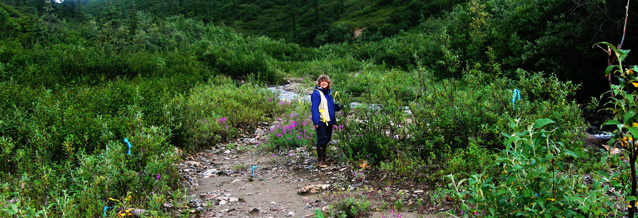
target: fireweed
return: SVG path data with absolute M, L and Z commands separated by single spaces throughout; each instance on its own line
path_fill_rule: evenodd
M 266 146 L 272 150 L 284 148 L 294 148 L 309 145 L 313 145 L 315 140 L 314 137 L 314 130 L 310 112 L 301 112 L 302 108 L 309 108 L 303 106 L 298 109 L 284 114 L 276 119 L 276 125 L 270 128 L 269 133 L 270 137 L 270 141 Z M 286 102 L 279 105 L 286 106 Z M 302 106 L 304 103 L 300 103 Z

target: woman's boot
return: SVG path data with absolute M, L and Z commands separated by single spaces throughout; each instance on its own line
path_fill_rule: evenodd
M 323 168 L 327 167 L 326 163 L 325 165 L 326 148 L 317 148 L 318 160 L 318 164 L 317 162 L 318 167 Z

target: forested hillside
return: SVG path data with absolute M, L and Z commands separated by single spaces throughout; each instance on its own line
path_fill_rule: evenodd
M 228 26 L 241 33 L 256 36 L 266 36 L 276 39 L 281 39 L 304 46 L 319 46 L 332 43 L 349 43 L 356 49 L 401 33 L 434 35 L 433 30 L 420 24 L 431 18 L 439 21 L 451 37 L 444 50 L 453 52 L 450 57 L 458 56 L 461 61 L 456 68 L 462 69 L 480 63 L 484 69 L 487 63 L 499 64 L 499 69 L 510 72 L 518 68 L 554 73 L 563 80 L 573 80 L 583 85 L 578 98 L 583 102 L 589 100 L 589 96 L 598 95 L 604 90 L 600 89 L 606 82 L 596 76 L 592 69 L 606 65 L 604 52 L 591 46 L 596 41 L 614 41 L 619 44 L 624 30 L 625 1 L 606 2 L 595 0 L 563 1 L 522 1 L 506 3 L 491 1 L 443 0 L 434 1 L 382 0 L 350 1 L 346 0 L 304 1 L 253 1 L 233 0 L 211 1 L 172 1 L 144 0 L 132 1 L 112 0 L 108 1 L 76 0 L 49 4 L 45 1 L 5 1 L 9 5 L 51 22 L 64 21 L 69 24 L 96 22 L 96 26 L 106 24 L 111 28 L 126 27 L 132 35 L 136 31 L 141 12 L 148 13 L 149 18 L 157 22 L 167 17 L 180 16 L 207 24 Z M 374 59 L 380 62 L 403 67 L 415 65 L 412 52 L 396 51 L 378 47 L 374 54 L 357 54 L 357 59 Z M 636 12 L 629 10 L 628 32 L 638 23 Z M 626 34 L 623 46 L 629 48 L 637 42 L 635 34 Z M 453 8 L 460 3 L 474 8 L 466 12 L 454 13 Z M 427 55 L 443 57 L 441 53 L 427 51 Z M 423 45 L 415 45 L 422 51 L 427 50 Z M 396 57 L 386 52 L 394 52 L 402 57 Z M 436 57 L 424 61 L 439 61 Z M 356 30 L 362 31 L 355 37 Z
M 635 204 L 631 187 L 630 162 L 623 160 L 636 153 L 631 134 L 638 135 L 638 121 L 632 86 L 636 87 L 636 56 L 627 51 L 638 45 L 638 12 L 624 1 L 576 0 L 362 0 L 289 1 L 201 0 L 68 0 L 60 2 L 41 0 L 0 0 L 0 203 L 1 216 L 99 217 L 107 208 L 133 206 L 150 210 L 155 217 L 175 216 L 159 208 L 164 204 L 186 205 L 175 164 L 186 153 L 235 139 L 243 131 L 254 131 L 255 125 L 285 117 L 307 117 L 307 102 L 285 104 L 272 99 L 278 98 L 266 86 L 283 84 L 292 79 L 310 84 L 321 74 L 331 75 L 341 104 L 379 105 L 379 110 L 346 107 L 337 140 L 341 161 L 354 164 L 364 160 L 379 172 L 413 182 L 429 184 L 449 184 L 435 191 L 453 202 L 458 212 L 480 207 L 484 216 L 582 215 L 594 217 L 615 215 L 624 211 L 619 205 Z M 591 125 L 583 118 L 606 104 L 610 127 L 618 127 L 612 138 L 629 153 L 623 157 L 582 148 L 583 129 Z M 273 152 L 304 146 L 312 150 L 313 139 L 295 140 L 291 135 L 289 141 L 275 140 L 259 148 Z M 600 95 L 614 87 L 613 98 Z M 596 182 L 586 182 L 582 175 L 591 175 Z M 273 140 L 280 133 L 270 131 Z M 623 193 L 608 192 L 611 187 Z
M 66 1 L 59 5 L 60 12 L 65 17 L 76 18 L 84 18 L 88 15 L 95 17 L 104 17 L 106 22 L 110 19 L 121 20 L 134 19 L 135 11 L 147 11 L 159 17 L 164 17 L 180 15 L 196 20 L 200 20 L 207 24 L 226 25 L 246 34 L 268 36 L 274 38 L 281 38 L 307 46 L 312 45 L 316 46 L 327 43 L 348 41 L 352 40 L 354 28 L 365 28 L 369 31 L 378 34 L 375 39 L 396 34 L 400 30 L 407 30 L 413 28 L 429 17 L 439 15 L 444 11 L 466 0 L 456 0 L 436 1 L 428 3 L 420 1 L 380 1 L 376 0 L 354 1 L 349 0 L 277 1 L 255 1 L 233 0 L 211 1 L 206 0 L 186 1 L 182 0 L 170 1 L 123 1 L 117 0 L 105 1 L 81 0 L 79 1 Z

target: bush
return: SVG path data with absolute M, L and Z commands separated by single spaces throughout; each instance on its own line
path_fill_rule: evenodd
M 194 87 L 189 96 L 180 95 L 174 98 L 170 104 L 170 110 L 175 124 L 177 144 L 192 148 L 209 145 L 228 140 L 237 134 L 237 127 L 247 127 L 254 128 L 256 123 L 265 121 L 282 111 L 277 106 L 276 96 L 262 87 L 249 83 L 241 85 L 225 77 L 219 76 L 210 80 L 208 84 Z
M 217 41 L 202 40 L 197 46 L 197 53 L 198 59 L 221 73 L 237 79 L 246 79 L 252 74 L 257 80 L 271 82 L 271 83 L 280 81 L 281 77 L 273 66 L 274 59 L 262 49 L 250 44 L 245 40 L 241 39 L 227 39 L 223 40 Z
M 613 203 L 613 198 L 607 194 L 611 187 L 607 182 L 615 178 L 604 173 L 595 173 L 592 184 L 588 184 L 582 176 L 570 170 L 569 160 L 577 157 L 574 152 L 569 151 L 562 143 L 553 140 L 553 131 L 545 130 L 544 126 L 555 125 L 554 121 L 550 119 L 540 119 L 522 130 L 519 122 L 513 120 L 510 124 L 516 133 L 507 136 L 506 149 L 502 151 L 495 164 L 489 165 L 486 169 L 492 168 L 503 171 L 497 177 L 493 177 L 489 174 L 483 173 L 471 175 L 468 179 L 456 180 L 454 176 L 450 175 L 451 182 L 449 186 L 455 190 L 455 199 L 459 200 L 461 205 L 454 215 L 499 217 L 508 216 L 550 216 L 558 214 L 572 217 L 583 216 L 596 217 L 609 216 L 618 212 Z M 468 182 L 467 186 L 462 184 Z

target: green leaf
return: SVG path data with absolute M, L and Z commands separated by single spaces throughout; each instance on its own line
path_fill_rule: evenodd
M 574 158 L 578 158 L 578 155 L 572 151 L 566 150 L 560 153 L 560 154 L 564 156 L 570 156 Z
M 593 44 L 596 45 L 601 44 L 606 45 L 614 51 L 614 53 L 617 53 L 617 49 L 616 48 L 613 44 L 606 42 L 600 42 Z
M 626 94 L 625 97 L 627 98 L 628 102 L 633 103 L 635 102 L 635 95 L 631 94 Z M 632 81 L 631 83 L 636 87 L 638 87 L 638 83 Z
M 581 209 L 585 214 L 588 213 L 589 209 L 589 206 L 585 205 L 584 204 L 581 208 Z
M 606 172 L 601 170 L 600 170 L 598 171 L 597 171 L 599 175 L 600 175 L 607 179 L 611 179 L 609 178 L 610 176 L 611 175 Z
M 628 55 L 630 51 L 630 49 L 620 49 L 617 51 L 617 55 L 618 57 L 620 62 L 622 62 Z
M 551 123 L 556 123 L 553 120 L 546 118 L 542 119 L 540 119 L 536 120 L 533 126 L 536 129 L 544 126 Z
M 628 129 L 632 136 L 633 140 L 633 141 L 638 140 L 638 129 L 636 127 L 630 126 L 629 125 Z
M 632 119 L 635 115 L 635 111 L 632 110 L 628 111 L 628 112 L 624 114 L 623 119 L 623 123 L 628 123 L 628 121 Z
M 603 122 L 603 125 L 617 125 L 621 124 L 619 121 L 615 120 L 606 120 L 604 124 Z
M 611 65 L 607 66 L 607 67 L 605 71 L 605 75 L 607 76 L 613 73 L 614 68 L 616 68 L 619 66 L 615 65 Z
M 316 208 L 318 209 L 315 209 L 315 218 L 324 218 L 324 216 L 320 209 Z

